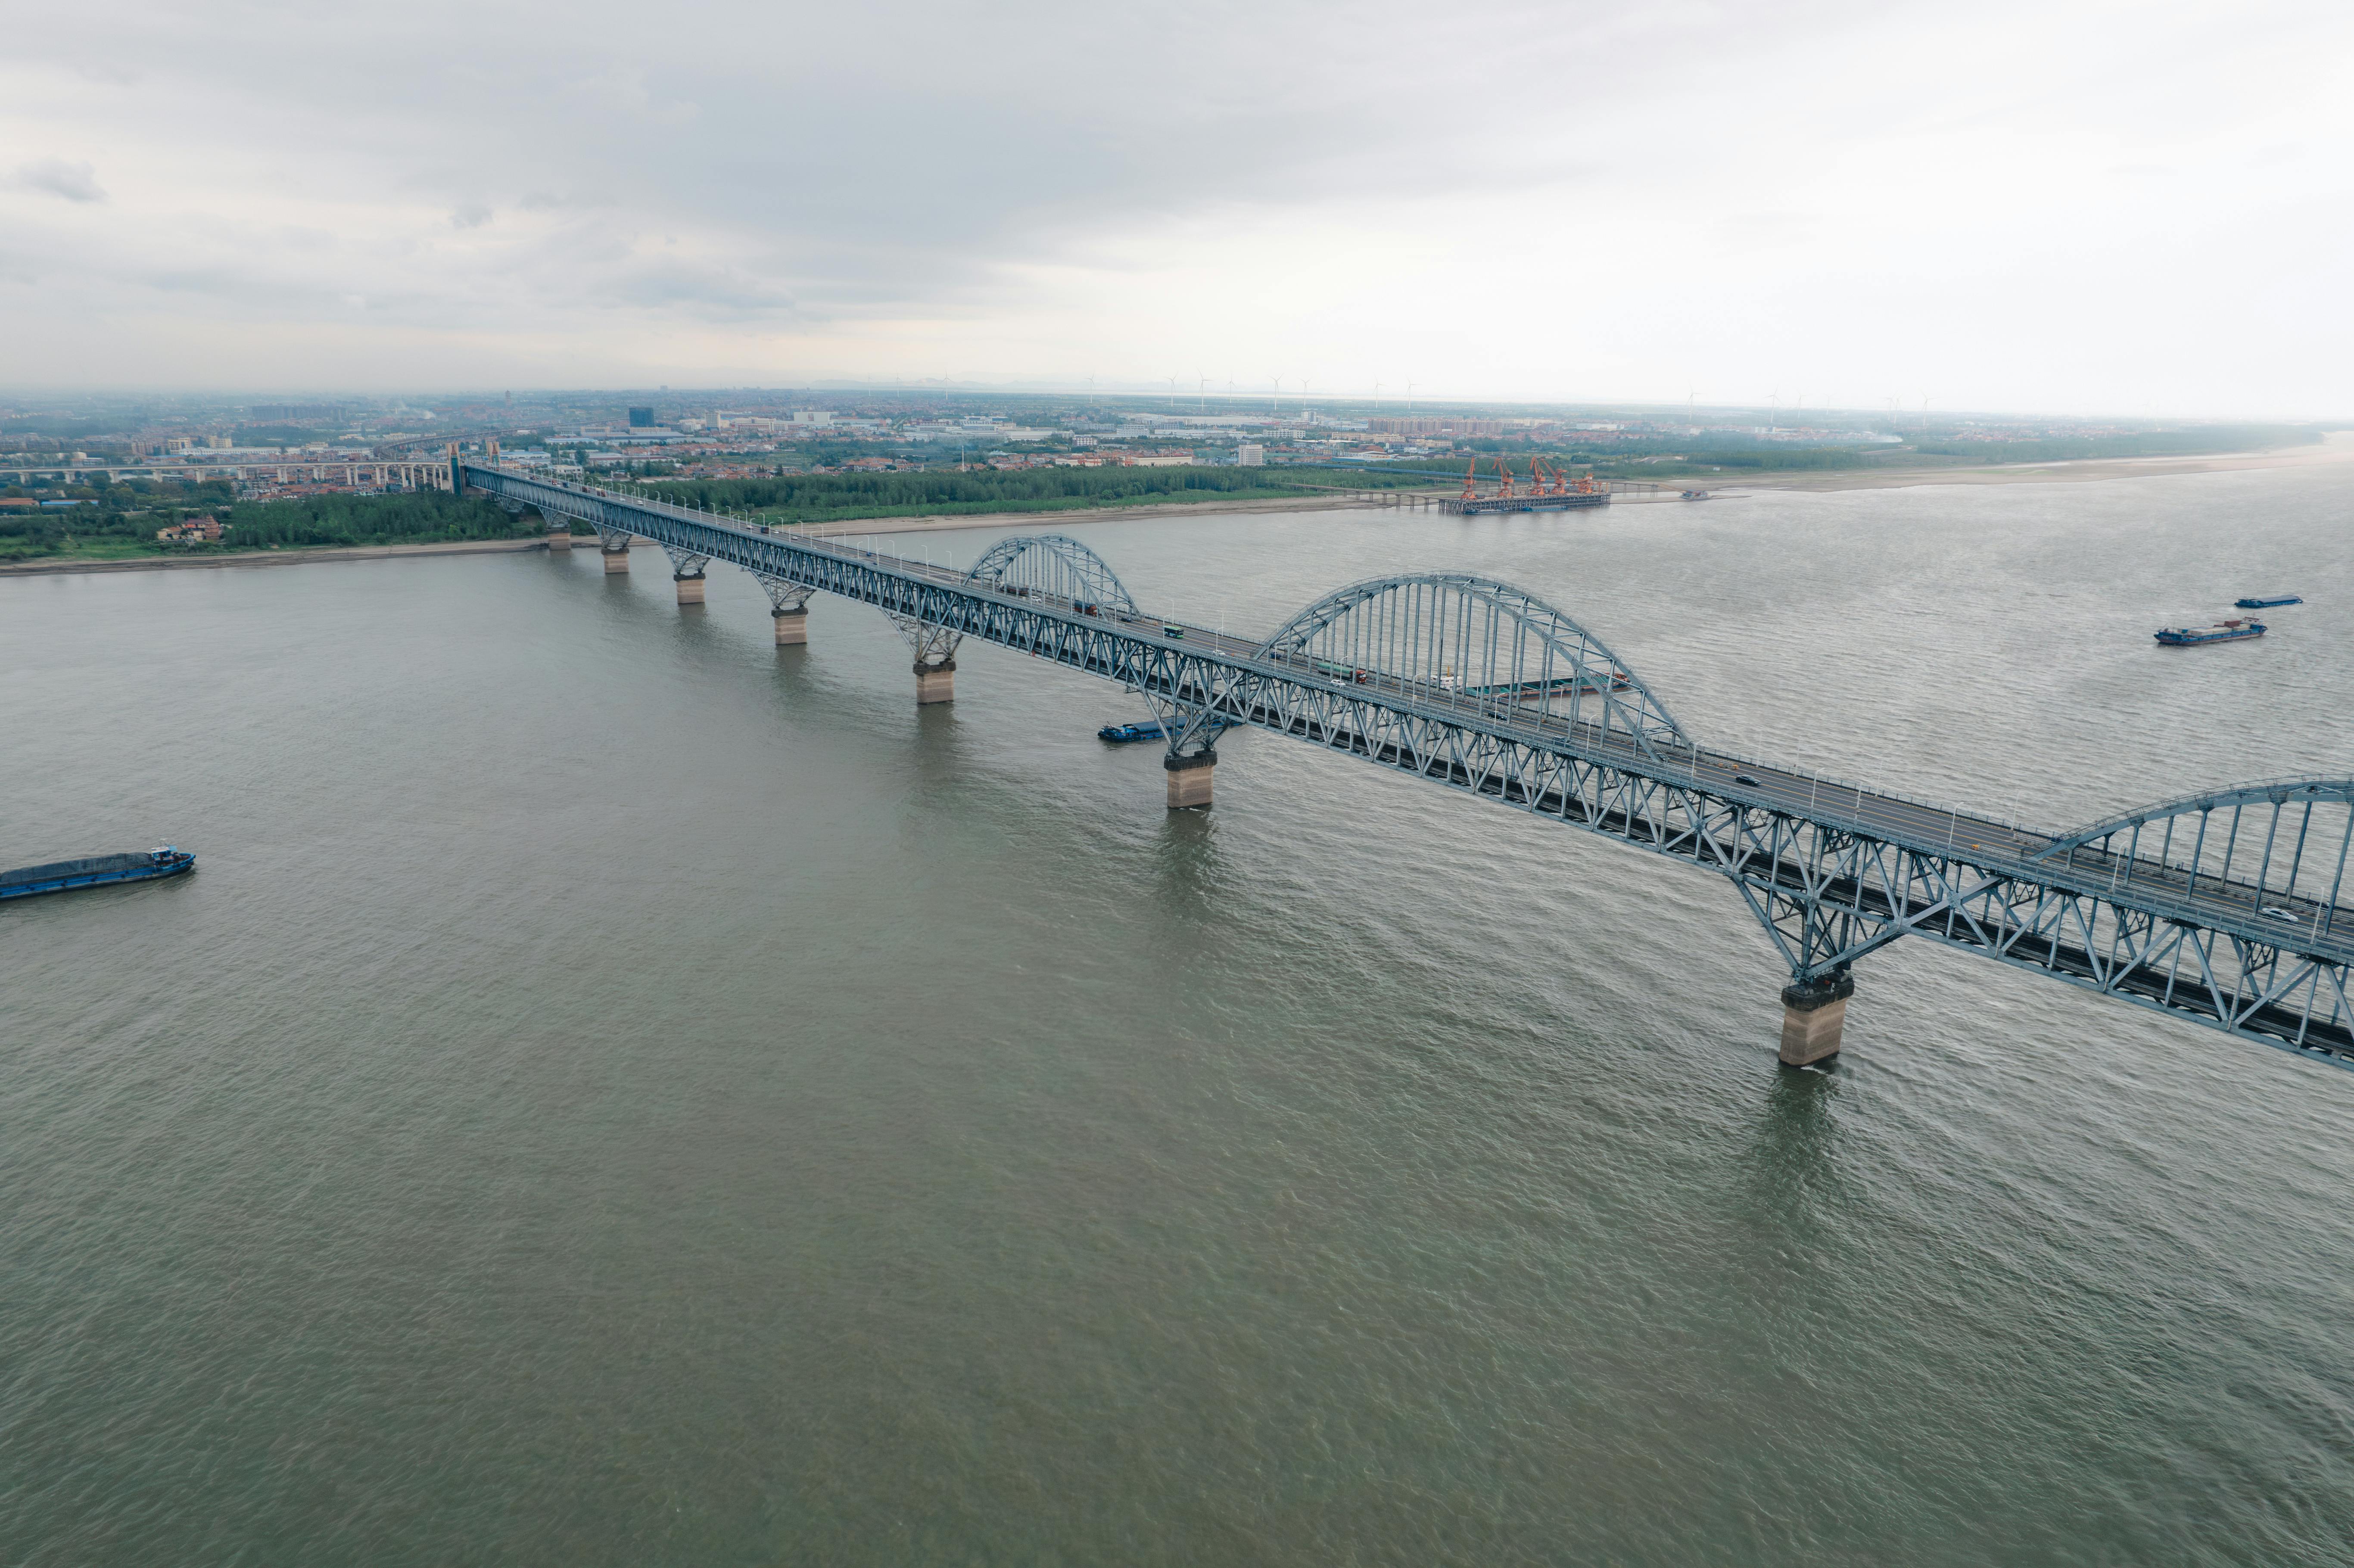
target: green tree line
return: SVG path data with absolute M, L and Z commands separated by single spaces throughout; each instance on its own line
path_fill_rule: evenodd
M 0 561 L 62 555 L 111 556 L 230 551 L 270 548 L 520 537 L 543 532 L 545 524 L 535 512 L 514 516 L 480 497 L 461 499 L 436 491 L 390 495 L 318 495 L 278 501 L 233 503 L 201 493 L 212 485 L 175 495 L 168 504 L 126 508 L 111 493 L 92 506 L 0 514 Z M 154 537 L 158 528 L 206 512 L 228 525 L 220 543 L 191 546 L 161 544 Z M 111 492 L 131 492 L 128 484 L 106 487 Z M 147 503 L 154 497 L 133 495 L 127 498 Z
M 719 481 L 653 481 L 642 486 L 646 493 L 677 503 L 728 512 L 750 512 L 775 522 L 800 523 L 930 514 L 960 514 L 1150 503 L 1159 501 L 1304 497 L 1333 489 L 1427 485 L 1424 476 L 1299 469 L 1183 466 L 1162 468 L 1101 467 L 960 471 L 941 470 Z

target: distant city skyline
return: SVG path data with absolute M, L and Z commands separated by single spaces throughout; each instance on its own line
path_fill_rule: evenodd
M 1497 3 L 1450 8 L 1210 4 L 1174 16 L 1046 5 L 821 9 L 423 5 L 393 13 L 295 15 L 249 4 L 186 9 L 108 0 L 17 20 L 0 69 L 0 378 L 16 387 L 413 393 L 449 388 L 952 383 L 970 392 L 1105 389 L 1448 401 L 1932 410 L 2227 418 L 2342 417 L 2354 323 L 2341 301 L 2354 222 L 2339 150 L 2354 129 L 2354 15 L 2317 4 L 1821 5 L 1775 13 Z

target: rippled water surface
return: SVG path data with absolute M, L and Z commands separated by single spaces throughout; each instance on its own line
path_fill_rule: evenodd
M 906 651 L 877 614 L 821 599 L 807 650 L 774 650 L 758 587 L 716 568 L 707 609 L 681 611 L 655 553 L 609 582 L 592 553 L 0 581 L 0 854 L 8 863 L 180 841 L 202 857 L 194 878 L 0 907 L 0 1563 L 2344 1563 L 2354 1560 L 2354 1076 L 1923 944 L 1868 959 L 1833 1071 L 1780 1070 L 1776 965 L 1736 894 L 1712 877 L 1268 736 L 1227 740 L 1210 814 L 1165 814 L 1157 755 L 1093 738 L 1134 701 L 1086 678 L 968 644 L 953 707 L 916 711 Z M 2321 468 L 2106 483 L 1779 495 L 1505 520 L 1363 511 L 1087 525 L 1147 609 L 1265 628 L 1338 582 L 1392 570 L 1468 568 L 1530 586 L 1594 627 L 1703 739 L 2053 827 L 2221 780 L 2354 768 L 2354 470 Z M 2307 595 L 2262 643 L 2161 651 L 2148 629 L 2274 586 Z M 969 530 L 908 546 L 963 562 L 998 535 Z

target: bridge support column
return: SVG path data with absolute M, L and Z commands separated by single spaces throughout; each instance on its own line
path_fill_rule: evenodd
M 1793 1066 L 1808 1065 L 1840 1052 L 1846 1006 L 1855 989 L 1851 974 L 1841 973 L 1785 986 L 1781 993 L 1785 1010 L 1778 1055 L 1781 1062 Z
M 777 646 L 796 646 L 807 643 L 807 606 L 813 589 L 781 578 L 755 574 L 771 599 L 775 642 Z
M 626 574 L 629 569 L 629 551 L 633 537 L 625 531 L 600 529 L 599 533 L 604 571 L 608 574 Z
M 678 603 L 681 607 L 705 604 L 705 568 L 710 557 L 666 545 L 664 548 L 673 567 L 673 577 Z
M 1164 757 L 1164 766 L 1167 780 L 1167 808 L 1172 810 L 1211 808 L 1213 801 L 1213 782 L 1216 755 L 1213 748 L 1188 755 Z
M 569 552 L 573 542 L 567 520 L 560 517 L 547 519 L 548 528 L 546 538 L 547 548 L 552 552 Z
M 954 693 L 955 652 L 963 635 L 944 626 L 928 624 L 895 613 L 885 612 L 908 642 L 915 656 L 913 670 L 917 679 L 917 701 L 919 705 L 953 702 Z

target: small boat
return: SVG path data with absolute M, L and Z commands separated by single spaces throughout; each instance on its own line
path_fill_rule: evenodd
M 2264 624 L 2252 619 L 2232 619 L 2201 628 L 2180 627 L 2161 629 L 2153 633 L 2155 640 L 2165 645 L 2191 645 L 2262 637 L 2268 630 Z
M 2298 595 L 2277 595 L 2243 597 L 2235 600 L 2235 608 L 2245 609 L 2261 609 L 2300 604 L 2304 601 Z
M 143 853 L 128 853 L 42 864 L 0 872 L 0 899 L 158 878 L 183 874 L 194 868 L 194 853 L 164 844 Z

